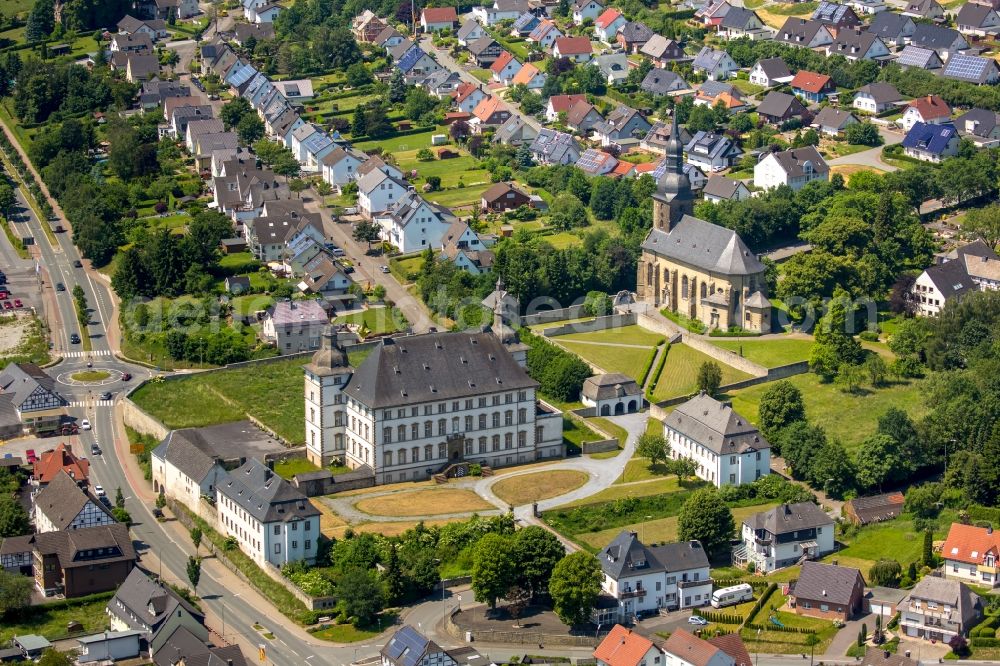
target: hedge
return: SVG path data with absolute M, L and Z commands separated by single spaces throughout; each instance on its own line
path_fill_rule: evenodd
M 734 579 L 714 579 L 716 589 L 734 586 L 744 584 L 749 584 L 755 591 L 764 589 L 773 584 L 767 580 L 755 579 L 748 580 Z
M 781 626 L 770 623 L 768 625 L 764 625 L 753 623 L 745 623 L 744 628 L 755 630 L 768 631 L 772 631 L 788 633 L 807 634 L 815 634 L 816 630 L 808 628 Z
M 739 625 L 743 623 L 745 618 L 739 615 L 735 615 L 710 611 L 705 611 L 697 609 L 692 612 L 697 615 L 702 617 L 711 622 L 722 624 L 728 624 Z
M 382 138 L 387 139 L 424 133 L 430 131 L 435 130 L 437 126 L 419 126 L 406 130 L 396 130 L 390 135 Z M 357 143 L 375 140 L 371 137 L 367 136 L 359 136 L 357 137 L 352 137 L 352 142 Z M 352 109 L 349 113 L 353 113 Z
M 777 588 L 777 584 L 772 581 L 758 599 L 747 616 L 747 624 L 744 626 L 749 626 L 749 620 L 755 617 L 757 614 Z
M 970 644 L 974 647 L 986 647 L 995 648 L 1000 647 L 1000 639 L 996 638 L 975 637 L 970 639 Z
M 973 628 L 970 632 L 970 637 L 975 638 L 995 638 L 997 629 L 1000 628 L 1000 615 L 988 616 L 983 622 Z
M 657 384 L 664 368 L 669 352 L 670 346 L 670 342 L 665 342 L 658 362 L 652 375 L 652 378 L 647 388 L 647 397 L 652 401 L 653 395 Z
M 987 507 L 979 505 L 971 505 L 968 509 L 969 516 L 974 520 L 981 520 L 990 521 L 995 526 L 1000 526 L 1000 508 L 991 507 Z
M 657 344 L 653 354 L 648 357 L 641 372 L 639 377 L 636 378 L 640 387 L 644 386 L 652 368 L 653 361 L 656 357 L 657 351 L 663 342 L 661 340 L 661 343 Z

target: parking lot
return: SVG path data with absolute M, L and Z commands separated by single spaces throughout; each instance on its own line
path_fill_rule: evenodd
M 36 313 L 40 313 L 42 306 L 39 288 L 39 281 L 33 269 L 16 269 L 0 266 L 6 277 L 6 283 L 0 286 L 0 306 L 6 312 L 15 309 L 35 310 Z M 20 307 L 16 304 L 20 300 Z

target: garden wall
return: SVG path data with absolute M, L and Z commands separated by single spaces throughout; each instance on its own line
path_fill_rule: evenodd
M 681 337 L 684 343 L 693 348 L 704 353 L 725 364 L 757 377 L 767 377 L 768 369 L 741 356 L 734 352 L 723 349 L 700 337 L 694 336 L 684 332 Z
M 723 393 L 781 379 L 808 372 L 808 361 L 803 361 L 768 369 L 766 376 L 754 377 L 718 387 L 719 393 Z M 665 408 L 680 404 L 690 399 L 691 395 L 686 395 L 667 399 L 654 404 L 650 404 L 650 417 L 662 419 L 666 416 Z
M 585 454 L 602 453 L 617 450 L 619 446 L 619 443 L 617 439 L 607 439 L 591 442 L 583 442 L 581 446 L 582 452 Z
M 462 612 L 456 607 L 447 614 L 445 622 L 445 629 L 455 639 L 464 642 L 468 640 L 489 643 L 538 645 L 539 647 L 552 645 L 582 647 L 596 647 L 607 634 L 606 631 L 591 633 L 585 635 L 553 634 L 529 631 L 503 630 L 466 629 L 461 624 L 462 620 L 460 616 Z M 475 613 L 481 613 L 482 609 L 476 609 Z M 459 616 L 458 622 L 454 619 Z
M 583 304 L 571 306 L 566 308 L 543 311 L 521 317 L 521 322 L 522 326 L 528 326 L 538 324 L 564 320 L 581 318 L 588 315 Z
M 542 330 L 543 336 L 547 338 L 571 334 L 598 331 L 637 324 L 637 316 L 634 312 L 627 314 L 618 314 L 599 317 L 589 321 L 575 322 Z

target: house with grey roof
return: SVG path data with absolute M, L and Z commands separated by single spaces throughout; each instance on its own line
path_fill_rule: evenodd
M 802 565 L 798 579 L 792 583 L 788 596 L 790 607 L 794 608 L 796 614 L 846 622 L 863 613 L 865 602 L 865 582 L 860 571 L 854 568 L 806 560 Z
M 895 47 L 903 47 L 912 36 L 916 28 L 916 24 L 911 17 L 893 12 L 882 12 L 877 14 L 868 28 L 869 31 L 876 35 L 887 45 Z
M 637 412 L 643 405 L 642 391 L 635 379 L 621 373 L 605 373 L 592 376 L 584 380 L 581 392 L 581 401 L 585 406 L 593 408 L 595 415 L 604 416 Z
M 495 131 L 492 140 L 496 143 L 518 146 L 531 143 L 539 132 L 531 125 L 525 122 L 520 115 L 514 114 Z
M 813 119 L 812 126 L 816 127 L 823 133 L 832 136 L 837 136 L 842 134 L 848 126 L 859 123 L 857 118 L 849 111 L 828 106 L 823 108 Z
M 624 83 L 628 76 L 629 69 L 627 56 L 621 52 L 616 54 L 605 54 L 597 56 L 592 60 L 590 64 L 596 67 L 604 77 L 609 86 L 613 87 Z
M 763 21 L 755 11 L 740 7 L 733 6 L 724 16 L 718 26 L 718 34 L 728 39 L 747 38 L 753 40 L 769 39 L 773 33 L 771 29 L 767 28 Z
M 127 527 L 122 522 L 76 529 L 47 532 L 31 535 L 29 541 L 33 557 L 33 565 L 36 587 L 47 597 L 61 594 L 68 598 L 78 597 L 116 589 L 127 577 L 135 565 L 137 556 Z
M 751 192 L 744 182 L 723 176 L 719 175 L 711 175 L 708 180 L 702 191 L 704 197 L 707 202 L 718 203 L 724 201 L 741 201 L 750 198 Z
M 762 158 L 754 167 L 754 185 L 763 189 L 771 189 L 782 185 L 786 185 L 797 191 L 812 180 L 828 180 L 830 171 L 829 166 L 813 145 L 807 147 L 771 153 Z
M 316 300 L 283 300 L 274 304 L 265 317 L 261 332 L 261 337 L 275 345 L 280 355 L 318 349 L 320 341 L 320 334 L 324 326 L 329 323 L 329 315 L 324 307 Z
M 973 108 L 956 118 L 955 125 L 960 135 L 972 141 L 979 147 L 995 147 L 1000 144 L 1000 114 L 994 111 L 978 108 Z
M 896 106 L 903 98 L 893 85 L 886 83 L 876 82 L 861 87 L 856 92 L 851 106 L 857 110 L 871 114 L 880 114 Z
M 483 659 L 476 650 L 468 646 L 452 649 L 443 648 L 409 625 L 404 625 L 392 635 L 380 651 L 381 660 L 379 663 L 383 666 L 424 666 L 432 664 L 436 666 L 465 666 L 469 664 L 482 663 Z
M 65 415 L 69 403 L 56 389 L 55 380 L 34 363 L 10 363 L 0 373 L 0 412 L 3 416 L 1 424 L 6 436 L 32 432 L 48 432 L 56 429 Z
M 742 522 L 740 534 L 741 542 L 733 551 L 733 564 L 744 568 L 750 562 L 754 563 L 757 572 L 766 573 L 819 558 L 834 551 L 834 520 L 812 501 L 793 504 L 781 504 L 769 510 L 757 513 Z
M 690 85 L 677 73 L 669 70 L 653 68 L 649 71 L 640 84 L 640 89 L 651 94 L 655 97 L 659 97 L 672 93 L 690 89 Z
M 994 35 L 1000 31 L 1000 16 L 990 4 L 980 4 L 973 2 L 967 2 L 962 6 L 957 15 L 955 21 L 957 29 L 964 35 L 981 36 Z
M 486 35 L 485 30 L 481 24 L 476 20 L 468 19 L 462 25 L 456 33 L 456 37 L 459 45 L 466 46 Z
M 547 128 L 541 128 L 529 147 L 534 162 L 543 165 L 566 164 L 574 164 L 579 158 L 583 151 L 580 145 L 572 135 Z
M 705 393 L 700 393 L 678 407 L 663 420 L 664 436 L 671 446 L 671 457 L 689 459 L 697 464 L 696 475 L 717 487 L 751 483 L 770 472 L 770 445 L 756 427 L 745 418 L 733 410 L 731 404 L 720 402 Z M 733 252 L 733 260 L 747 265 L 739 270 L 756 271 L 760 262 L 752 254 L 748 257 Z M 713 240 L 706 236 L 704 242 Z M 731 237 L 739 239 L 730 231 Z
M 637 21 L 628 21 L 618 29 L 616 36 L 616 41 L 626 53 L 635 54 L 656 34 L 644 23 Z
M 706 172 L 718 171 L 730 167 L 742 156 L 743 152 L 729 136 L 712 132 L 698 131 L 692 138 L 685 147 L 687 156 L 686 161 L 695 165 Z
M 602 147 L 614 146 L 627 147 L 638 144 L 640 139 L 644 137 L 652 125 L 636 109 L 623 105 L 619 105 L 602 121 L 597 122 L 593 127 L 596 138 L 600 139 Z
M 750 82 L 756 85 L 767 87 L 771 87 L 782 84 L 788 83 L 792 80 L 793 76 L 782 58 L 778 57 L 760 59 L 751 70 L 749 77 Z
M 897 54 L 895 63 L 904 69 L 913 68 L 928 70 L 937 70 L 943 66 L 943 62 L 940 56 L 932 49 L 919 47 L 912 44 L 908 44 Z
M 693 69 L 704 74 L 708 80 L 715 81 L 730 78 L 740 68 L 727 52 L 713 49 L 707 46 L 701 49 L 692 63 Z
M 667 67 L 671 62 L 688 60 L 690 59 L 684 52 L 682 47 L 675 41 L 658 34 L 654 34 L 640 49 L 640 54 L 650 58 L 654 65 L 660 68 Z
M 871 60 L 880 61 L 886 59 L 890 56 L 890 51 L 884 42 L 874 33 L 856 28 L 845 28 L 838 31 L 832 43 L 826 46 L 826 55 L 841 55 L 851 62 L 859 60 Z
M 804 120 L 808 117 L 809 113 L 807 109 L 797 97 L 786 93 L 775 91 L 769 91 L 756 110 L 759 117 L 765 122 L 770 124 L 779 125 L 793 118 Z
M 822 0 L 812 14 L 811 19 L 822 23 L 831 27 L 834 32 L 842 28 L 851 28 L 860 26 L 862 22 L 852 7 L 847 4 L 825 0 Z
M 940 57 L 942 61 L 946 61 L 953 54 L 969 48 L 969 44 L 963 35 L 955 29 L 927 23 L 920 23 L 916 27 L 910 41 L 910 45 L 935 51 Z
M 945 15 L 943 7 L 935 0 L 909 0 L 901 14 L 915 18 L 921 18 L 936 22 L 945 21 Z
M 61 470 L 56 476 L 33 497 L 32 515 L 37 533 L 77 529 L 112 524 L 116 522 L 107 508 L 65 472 Z
M 943 77 L 977 85 L 993 85 L 1000 79 L 1000 67 L 992 57 L 986 57 L 956 53 L 951 56 L 944 65 L 940 73 Z
M 830 29 L 820 21 L 810 19 L 808 20 L 795 17 L 789 17 L 775 35 L 773 40 L 791 46 L 813 49 L 826 46 L 833 42 L 833 35 Z
M 906 636 L 947 644 L 954 636 L 966 636 L 970 629 L 978 623 L 983 613 L 983 603 L 981 597 L 962 582 L 929 575 L 923 577 L 899 605 L 900 615 L 900 628 Z
M 208 640 L 208 631 L 204 625 L 204 615 L 171 588 L 152 579 L 137 567 L 131 572 L 108 602 L 106 609 L 112 631 L 137 631 L 142 633 L 142 644 L 145 651 L 155 653 L 177 629 L 182 627 L 203 642 Z
M 910 298 L 912 306 L 916 313 L 922 316 L 937 316 L 949 300 L 961 300 L 965 295 L 974 291 L 1000 288 L 1000 257 L 987 245 L 980 240 L 960 247 L 941 263 L 928 267 L 917 278 L 910 290 Z
M 640 541 L 636 532 L 624 530 L 597 554 L 603 576 L 601 596 L 614 600 L 614 604 L 598 604 L 593 620 L 605 625 L 633 621 L 638 614 L 661 609 L 686 609 L 708 605 L 711 599 L 713 583 L 709 575 L 709 559 L 700 542 L 696 540 L 646 545 Z
M 448 208 L 435 204 L 413 191 L 407 191 L 400 199 L 393 203 L 385 210 L 374 217 L 375 223 L 379 225 L 382 239 L 395 247 L 402 253 L 409 253 L 439 246 L 441 238 L 456 218 Z

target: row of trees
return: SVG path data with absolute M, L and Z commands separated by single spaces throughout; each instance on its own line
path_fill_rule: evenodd
M 528 374 L 540 384 L 540 391 L 547 396 L 563 401 L 573 401 L 578 398 L 584 382 L 592 373 L 590 367 L 577 356 L 554 345 L 543 338 L 523 328 L 520 332 L 521 341 L 529 346 L 527 357 Z

